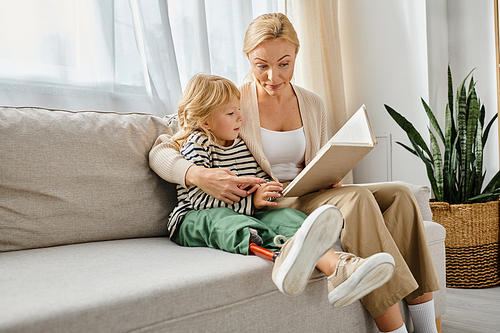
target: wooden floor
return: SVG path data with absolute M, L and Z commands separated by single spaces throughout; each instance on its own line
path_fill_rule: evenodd
M 447 288 L 446 295 L 446 311 L 442 318 L 442 333 L 477 333 L 500 332 L 500 285 L 492 287 L 477 289 L 469 289 Z

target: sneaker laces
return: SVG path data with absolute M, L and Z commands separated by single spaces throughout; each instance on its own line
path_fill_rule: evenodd
M 347 264 L 349 260 L 351 264 L 355 265 L 361 258 L 354 255 L 355 254 L 343 252 L 338 252 L 340 253 L 338 262 L 337 263 L 336 268 L 333 274 L 334 275 L 336 276 L 341 263 L 345 265 L 346 264 Z
M 285 236 L 281 235 L 276 235 L 273 240 L 275 245 L 279 248 L 282 248 L 285 243 L 287 242 L 287 238 Z M 284 242 L 281 242 L 282 241 Z

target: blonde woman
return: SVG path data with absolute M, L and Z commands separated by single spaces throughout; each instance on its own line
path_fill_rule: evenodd
M 344 218 L 344 226 L 341 239 L 345 253 L 331 249 L 324 255 L 332 260 L 318 262 L 317 267 L 328 276 L 329 293 L 333 292 L 344 283 L 338 268 L 349 270 L 360 259 L 356 256 L 365 258 L 380 252 L 390 253 L 395 258 L 395 270 L 391 279 L 379 288 L 362 298 L 363 305 L 367 308 L 381 332 L 407 332 L 397 302 L 405 298 L 408 303 L 416 332 L 436 332 L 432 291 L 438 290 L 439 286 L 429 251 L 423 223 L 418 206 L 411 192 L 405 186 L 396 184 L 385 184 L 369 186 L 344 186 L 332 183 L 330 188 L 293 199 L 278 198 L 276 207 L 291 207 L 308 214 L 322 205 L 329 204 L 339 208 Z M 264 14 L 255 19 L 247 30 L 244 42 L 244 52 L 251 65 L 251 82 L 241 85 L 241 111 L 245 119 L 240 134 L 259 165 L 276 181 L 286 184 L 296 176 L 304 166 L 308 164 L 322 145 L 327 142 L 325 105 L 318 95 L 291 83 L 295 61 L 300 44 L 293 26 L 284 14 Z M 207 170 L 191 164 L 170 149 L 170 137 L 164 136 L 158 139 L 150 154 L 150 166 L 166 180 L 185 186 L 195 184 L 206 192 L 226 202 L 237 202 L 249 194 L 237 184 L 256 184 L 258 179 L 247 177 L 242 178 L 227 170 Z

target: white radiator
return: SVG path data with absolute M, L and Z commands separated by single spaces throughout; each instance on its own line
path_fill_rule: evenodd
M 375 148 L 353 169 L 353 178 L 355 184 L 366 183 L 392 181 L 392 137 L 391 133 L 386 133 L 376 136 L 377 144 Z

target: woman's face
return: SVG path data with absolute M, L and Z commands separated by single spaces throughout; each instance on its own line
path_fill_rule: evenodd
M 271 96 L 280 96 L 288 87 L 293 75 L 296 56 L 295 46 L 283 39 L 274 39 L 261 44 L 249 53 L 248 56 L 255 79 L 258 84 L 265 92 Z

